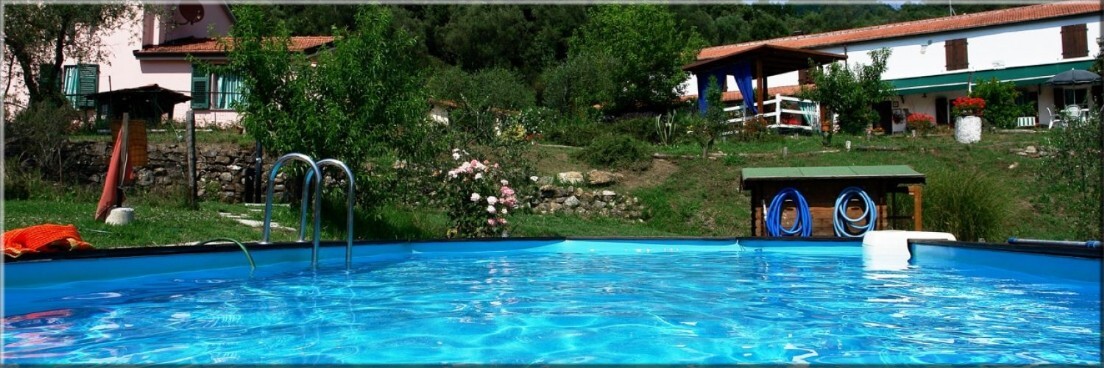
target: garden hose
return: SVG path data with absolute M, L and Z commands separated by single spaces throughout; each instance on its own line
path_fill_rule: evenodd
M 804 197 L 795 189 L 791 187 L 787 187 L 778 192 L 773 199 L 767 211 L 764 221 L 768 234 L 775 237 L 784 236 L 792 236 L 800 234 L 803 237 L 809 237 L 812 233 L 812 221 L 809 207 Z M 782 226 L 782 212 L 784 203 L 787 197 L 791 197 L 795 204 L 797 215 L 792 226 L 787 229 Z
M 875 229 L 877 217 L 877 206 L 867 193 L 860 188 L 852 186 L 844 189 L 837 198 L 835 205 L 835 214 L 833 223 L 836 236 L 841 237 L 855 238 L 862 237 L 867 232 Z M 848 204 L 852 198 L 856 196 L 864 202 L 864 212 L 859 216 L 853 219 L 847 215 Z M 865 219 L 865 225 L 856 225 L 861 221 Z
M 240 242 L 236 240 L 228 238 L 215 238 L 209 240 L 203 241 L 196 244 L 198 246 L 204 245 L 210 243 L 218 241 L 224 241 L 231 242 L 237 245 L 243 252 L 247 258 L 251 269 L 251 271 L 255 270 L 255 263 L 253 258 L 246 247 Z

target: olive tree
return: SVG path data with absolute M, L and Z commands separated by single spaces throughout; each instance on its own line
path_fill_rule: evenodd
M 5 5 L 3 18 L 5 50 L 21 69 L 23 82 L 27 89 L 29 105 L 48 100 L 56 104 L 63 103 L 60 80 L 64 63 L 68 58 L 89 61 L 105 60 L 110 50 L 104 47 L 105 34 L 120 26 L 134 17 L 138 9 L 121 3 L 85 4 L 62 4 L 24 3 Z
M 885 48 L 869 52 L 871 64 L 867 65 L 857 64 L 849 65 L 843 62 L 830 64 L 823 70 L 811 67 L 815 87 L 809 88 L 802 87 L 798 94 L 801 98 L 816 101 L 825 109 L 839 115 L 840 131 L 851 134 L 859 134 L 878 120 L 879 114 L 873 109 L 873 105 L 893 96 L 893 87 L 880 78 L 886 69 L 886 63 L 891 51 Z

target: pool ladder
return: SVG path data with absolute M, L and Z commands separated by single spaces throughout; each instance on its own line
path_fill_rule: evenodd
M 271 220 L 275 178 L 279 170 L 284 163 L 291 160 L 297 160 L 305 163 L 311 167 L 304 179 L 299 240 L 300 243 L 305 241 L 308 202 L 313 183 L 314 194 L 313 213 L 314 222 L 313 227 L 313 244 L 311 260 L 312 268 L 317 268 L 320 237 L 320 216 L 322 173 L 320 169 L 329 166 L 335 166 L 343 170 L 348 179 L 347 198 L 347 231 L 346 264 L 347 269 L 351 267 L 353 232 L 353 215 L 355 192 L 355 180 L 351 170 L 343 162 L 333 159 L 324 159 L 316 162 L 307 155 L 299 153 L 290 153 L 278 158 L 269 174 L 265 207 L 262 240 L 259 244 L 270 244 Z

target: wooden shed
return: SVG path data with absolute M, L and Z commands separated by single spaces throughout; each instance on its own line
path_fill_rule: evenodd
M 785 167 L 757 168 L 743 168 L 742 173 L 742 190 L 751 191 L 751 218 L 750 223 L 752 236 L 768 236 L 764 217 L 771 201 L 783 188 L 791 187 L 800 192 L 808 204 L 813 225 L 812 236 L 835 236 L 833 221 L 837 197 L 845 188 L 853 186 L 863 189 L 876 205 L 878 209 L 876 230 L 893 229 L 895 223 L 902 230 L 908 230 L 905 224 L 911 222 L 912 230 L 921 231 L 922 215 L 922 186 L 925 182 L 925 176 L 906 165 L 876 166 Z M 901 208 L 894 208 L 894 197 L 899 195 L 911 195 L 913 211 L 904 214 Z M 796 217 L 796 211 L 790 206 L 782 212 L 782 226 L 792 226 Z M 849 204 L 847 214 L 856 218 L 862 211 L 860 204 Z

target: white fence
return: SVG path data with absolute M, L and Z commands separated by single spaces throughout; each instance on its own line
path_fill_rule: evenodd
M 797 129 L 809 131 L 814 131 L 820 124 L 820 105 L 810 100 L 804 100 L 793 97 L 784 96 L 779 94 L 774 96 L 774 99 L 763 101 L 763 110 L 770 111 L 765 113 L 761 111 L 758 115 L 774 123 L 767 126 L 770 129 Z M 744 106 L 742 102 L 739 106 L 724 108 L 725 112 L 737 116 L 727 120 L 727 123 L 743 125 L 746 119 L 754 117 L 746 114 Z M 802 110 L 785 108 L 784 102 L 790 102 L 794 105 L 800 106 L 803 103 L 812 103 L 815 109 L 812 116 L 806 116 L 807 112 Z M 804 124 L 800 123 L 796 124 L 785 124 L 784 121 L 790 121 L 789 117 L 798 122 L 805 120 Z

